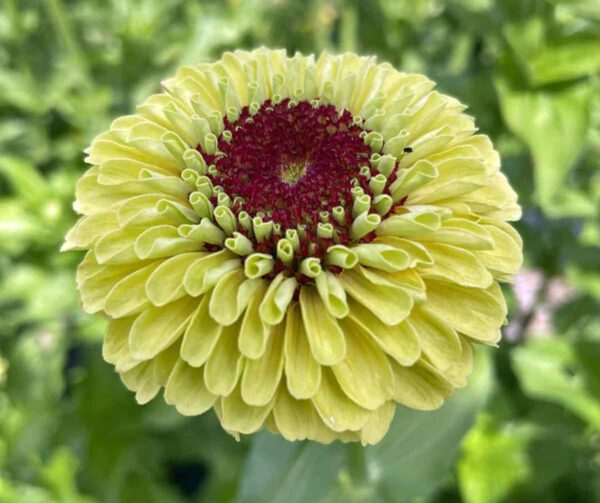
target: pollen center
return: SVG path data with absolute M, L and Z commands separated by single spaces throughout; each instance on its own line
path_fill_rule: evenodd
M 289 185 L 294 185 L 305 175 L 307 170 L 307 166 L 306 162 L 296 162 L 282 167 L 280 177 L 283 182 Z

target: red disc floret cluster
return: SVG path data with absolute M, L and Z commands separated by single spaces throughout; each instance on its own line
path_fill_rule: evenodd
M 244 107 L 236 121 L 225 120 L 225 131 L 229 131 L 231 136 L 226 139 L 222 133 L 218 140 L 218 154 L 211 155 L 199 149 L 208 164 L 216 167 L 209 176 L 214 184 L 220 186 L 233 202 L 232 210 L 236 216 L 243 210 L 253 217 L 259 215 L 280 225 L 281 233 L 255 245 L 255 251 L 274 254 L 277 241 L 287 229 L 302 228 L 302 237 L 297 255 L 298 260 L 308 256 L 323 258 L 327 249 L 333 244 L 349 244 L 353 201 L 351 190 L 357 185 L 363 188 L 365 194 L 371 195 L 367 177 L 360 175 L 361 168 L 370 166 L 370 157 L 374 152 L 364 141 L 364 129 L 354 122 L 352 114 L 348 110 L 339 111 L 332 105 L 316 104 L 305 101 L 292 104 L 286 99 L 277 104 L 267 101 L 252 115 L 248 107 Z M 333 239 L 323 238 L 316 235 L 319 222 L 332 224 L 335 230 Z M 337 206 L 344 208 L 345 218 L 343 222 L 336 221 L 331 212 Z M 369 241 L 373 236 L 366 236 L 360 241 Z M 278 264 L 277 269 L 284 269 L 283 264 Z M 324 212 L 329 215 L 323 219 Z

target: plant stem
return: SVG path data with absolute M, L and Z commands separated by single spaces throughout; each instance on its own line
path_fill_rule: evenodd
M 348 449 L 347 466 L 354 486 L 359 486 L 365 484 L 368 480 L 368 471 L 366 455 L 366 449 L 358 442 L 348 443 Z

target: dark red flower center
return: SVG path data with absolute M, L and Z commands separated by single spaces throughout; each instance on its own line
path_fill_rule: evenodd
M 221 186 L 230 197 L 240 196 L 243 200 L 243 209 L 253 216 L 261 212 L 285 228 L 294 228 L 300 224 L 311 226 L 316 225 L 321 211 L 329 211 L 338 206 L 350 209 L 352 202 L 352 179 L 358 179 L 360 168 L 369 165 L 369 158 L 372 152 L 360 136 L 362 128 L 354 124 L 352 115 L 347 111 L 342 111 L 341 116 L 333 105 L 312 106 L 309 102 L 302 102 L 290 108 L 288 99 L 278 104 L 264 103 L 258 112 L 251 116 L 248 108 L 244 108 L 238 120 L 224 125 L 233 134 L 230 141 L 219 140 L 220 155 L 213 160 L 218 174 L 213 177 L 213 183 Z
M 238 119 L 232 122 L 225 120 L 225 129 L 218 139 L 218 154 L 210 155 L 198 148 L 208 164 L 215 166 L 208 175 L 215 186 L 221 186 L 233 202 L 232 210 L 236 216 L 243 210 L 252 217 L 261 216 L 263 220 L 271 220 L 281 228 L 271 239 L 257 244 L 254 250 L 266 253 L 274 253 L 277 242 L 286 229 L 303 228 L 300 249 L 296 255 L 297 260 L 312 255 L 322 259 L 329 245 L 349 243 L 353 203 L 352 188 L 360 186 L 366 195 L 373 196 L 365 170 L 377 174 L 370 166 L 370 158 L 375 152 L 364 140 L 365 130 L 357 124 L 349 111 L 336 109 L 333 105 L 316 105 L 306 101 L 295 104 L 286 99 L 276 104 L 267 100 L 253 116 L 248 107 L 243 108 Z M 317 235 L 319 222 L 333 225 L 334 231 L 332 238 Z M 335 207 L 342 207 L 345 218 L 332 218 Z M 375 235 L 367 235 L 359 241 L 370 241 Z

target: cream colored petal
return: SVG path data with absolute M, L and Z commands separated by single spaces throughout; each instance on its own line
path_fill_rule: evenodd
M 493 277 L 484 266 L 475 254 L 465 249 L 450 245 L 438 243 L 429 243 L 427 249 L 434 260 L 434 264 L 420 271 L 424 278 L 433 278 L 442 281 L 447 281 L 455 283 L 462 286 L 471 287 L 486 288 L 490 286 L 493 281 Z
M 365 274 L 358 269 L 344 271 L 339 278 L 347 293 L 357 301 L 368 309 L 386 325 L 396 325 L 403 321 L 409 314 L 413 306 L 413 299 L 404 289 L 387 285 L 376 284 L 365 277 Z
M 161 263 L 157 261 L 139 269 L 125 277 L 116 283 L 107 296 L 105 302 L 104 309 L 107 314 L 113 318 L 118 318 L 140 312 L 148 303 L 145 286 L 148 279 Z
M 343 392 L 351 399 L 362 407 L 370 410 L 374 410 L 390 400 L 394 391 L 394 377 L 387 357 L 379 347 L 368 337 L 364 337 L 364 333 L 354 322 L 344 319 L 339 322 L 345 336 L 347 350 L 345 358 L 339 363 L 331 367 L 333 372 Z
M 434 410 L 440 407 L 443 403 L 445 398 L 452 393 L 453 389 L 450 383 L 446 380 L 428 364 L 422 361 L 411 367 L 403 367 L 394 363 L 392 365 L 395 376 L 395 389 L 394 400 L 408 407 L 420 410 Z
M 152 273 L 147 282 L 145 288 L 147 297 L 150 302 L 156 306 L 162 306 L 174 301 L 186 295 L 183 285 L 183 279 L 188 269 L 199 259 L 205 256 L 205 253 L 197 252 L 188 252 L 170 258 L 161 263 L 159 267 Z
M 166 386 L 170 375 L 179 359 L 180 343 L 176 342 L 168 348 L 157 355 L 152 361 L 153 363 L 152 367 L 154 375 L 154 380 L 162 386 Z
M 410 317 L 409 322 L 414 328 L 418 335 L 423 350 L 433 365 L 441 372 L 453 366 L 460 357 L 462 349 L 458 334 L 448 325 L 444 321 L 428 311 L 426 307 L 420 306 L 413 311 Z
M 119 224 L 116 211 L 104 211 L 102 212 L 93 214 L 80 218 L 71 230 L 67 234 L 65 238 L 65 242 L 61 248 L 61 251 L 90 248 L 95 241 L 104 235 L 119 229 Z
M 222 326 L 211 317 L 209 315 L 209 296 L 204 296 L 200 301 L 198 308 L 190 321 L 183 338 L 181 349 L 181 358 L 193 367 L 200 367 L 206 362 L 217 342 L 222 330 Z
M 426 286 L 420 274 L 415 269 L 408 269 L 391 273 L 364 268 L 362 272 L 365 277 L 374 284 L 384 286 L 389 286 L 393 288 L 400 288 L 410 295 L 414 301 L 423 301 L 426 297 L 425 292 Z
M 237 342 L 239 330 L 239 323 L 223 328 L 217 343 L 208 358 L 204 371 L 205 382 L 208 389 L 213 393 L 220 396 L 227 396 L 232 392 L 238 381 L 243 365 L 244 359 L 240 353 L 237 346 Z
M 487 184 L 488 178 L 485 167 L 481 159 L 470 157 L 456 157 L 436 162 L 436 167 L 439 173 L 438 178 L 410 193 L 409 197 L 412 202 L 425 204 L 459 196 L 473 191 Z
M 283 371 L 284 359 L 283 345 L 284 343 L 284 328 L 282 324 L 275 327 L 268 341 L 266 349 L 261 358 L 251 360 L 247 360 L 241 381 L 241 395 L 245 403 L 254 406 L 263 406 L 271 401 L 279 385 Z
M 427 248 L 429 242 L 444 243 L 469 249 L 476 250 L 488 250 L 493 248 L 494 244 L 492 237 L 486 229 L 482 226 L 473 221 L 461 218 L 448 218 L 443 223 L 441 227 L 435 233 L 418 237 L 419 241 L 424 242 Z
M 311 399 L 319 415 L 327 427 L 337 432 L 342 432 L 346 430 L 356 431 L 362 428 L 368 419 L 370 411 L 359 406 L 347 397 L 342 390 L 336 380 L 331 370 L 327 368 L 323 368 L 321 383 L 319 390 L 315 396 Z
M 154 398 L 161 388 L 160 384 L 155 381 L 153 370 L 153 362 L 149 361 L 140 363 L 131 369 L 121 373 L 120 376 L 122 381 L 129 390 L 136 392 L 135 399 L 140 404 L 145 404 Z
M 184 287 L 190 296 L 197 296 L 207 292 L 228 272 L 241 267 L 241 261 L 232 253 L 227 250 L 222 250 L 218 252 L 208 254 L 203 257 L 190 266 L 184 277 L 183 282 Z
M 110 320 L 108 323 L 107 332 L 103 342 L 102 355 L 105 361 L 114 365 L 117 369 L 117 371 L 124 372 L 136 366 L 140 361 L 132 357 L 128 342 L 129 334 L 132 325 L 135 320 L 135 316 L 130 317 L 117 320 Z
M 103 211 L 117 207 L 128 199 L 147 192 L 148 188 L 144 183 L 136 182 L 129 182 L 118 185 L 105 186 L 98 183 L 98 172 L 92 168 L 76 183 L 76 202 L 74 206 L 77 212 L 86 215 Z
M 388 431 L 396 410 L 396 405 L 393 401 L 389 401 L 370 414 L 367 421 L 360 432 L 360 440 L 363 445 L 374 445 L 381 441 Z
M 98 182 L 103 185 L 118 185 L 126 182 L 130 182 L 139 180 L 141 170 L 148 170 L 153 171 L 164 176 L 168 176 L 175 173 L 153 165 L 130 159 L 111 159 L 106 161 L 99 166 Z
M 461 287 L 457 285 L 447 284 L 431 280 L 427 280 L 427 300 L 425 307 L 438 317 L 458 331 L 480 342 L 495 344 L 498 338 L 498 329 L 504 322 L 507 312 L 506 304 L 498 285 L 494 283 L 491 287 L 485 290 L 481 289 Z
M 406 269 L 410 264 L 410 257 L 408 253 L 399 248 L 379 243 L 368 243 L 366 244 L 361 244 L 352 248 L 359 258 L 359 263 L 366 266 L 390 272 Z
M 78 285 L 83 308 L 88 313 L 94 313 L 104 309 L 107 298 L 115 284 L 145 265 L 142 263 L 135 263 L 133 264 L 91 266 L 86 278 L 82 279 L 82 275 L 78 275 Z
M 397 170 L 397 179 L 390 185 L 390 190 L 395 201 L 399 201 L 404 197 L 411 194 L 420 187 L 425 186 L 430 183 L 438 176 L 438 172 L 435 166 L 430 162 L 426 160 L 420 160 L 409 168 Z
M 113 231 L 103 236 L 96 241 L 94 248 L 97 262 L 101 264 L 124 264 L 138 262 L 141 258 L 135 253 L 134 244 L 143 229 L 139 228 L 126 228 Z
M 346 295 L 342 285 L 334 274 L 324 271 L 316 277 L 315 282 L 318 291 L 326 307 L 331 315 L 337 318 L 342 318 L 346 316 L 348 312 L 348 309 Z
M 465 337 L 459 336 L 461 344 L 461 353 L 455 362 L 449 367 L 441 372 L 443 375 L 453 386 L 458 388 L 466 386 L 468 377 L 471 373 L 473 369 L 473 351 L 472 344 Z
M 413 327 L 406 320 L 395 326 L 386 325 L 373 315 L 371 311 L 355 301 L 351 301 L 350 306 L 350 312 L 348 318 L 361 328 L 366 336 L 371 336 L 375 341 L 386 353 L 400 364 L 406 366 L 412 365 L 421 356 L 421 347 L 418 336 Z
M 516 231 L 509 225 L 502 222 L 497 221 L 493 225 L 483 225 L 493 238 L 495 246 L 492 250 L 481 251 L 477 252 L 477 257 L 482 264 L 495 274 L 500 275 L 513 275 L 517 273 L 521 267 L 523 262 L 522 247 L 522 240 Z
M 134 244 L 134 250 L 136 255 L 141 259 L 158 258 L 169 257 L 187 252 L 200 250 L 200 244 L 182 237 L 177 233 L 177 227 L 168 225 L 159 225 L 146 230 L 137 237 Z
M 346 352 L 346 347 L 344 335 L 337 323 L 336 319 L 330 315 L 316 289 L 310 285 L 302 285 L 300 293 L 299 302 L 301 310 L 304 327 L 312 353 L 316 361 L 323 365 L 332 365 L 339 362 L 343 359 Z
M 248 404 L 242 397 L 240 390 L 240 386 L 237 386 L 232 393 L 221 399 L 221 415 L 220 420 L 223 427 L 227 431 L 245 434 L 250 434 L 255 432 L 262 428 L 266 419 L 273 407 L 273 400 L 261 406 L 253 406 Z
M 162 307 L 152 307 L 143 312 L 134 322 L 129 337 L 129 343 L 133 357 L 142 360 L 147 360 L 155 357 L 158 353 L 172 344 L 184 331 L 198 305 L 197 299 L 187 297 Z
M 223 325 L 230 325 L 236 322 L 245 310 L 247 306 L 264 283 L 262 279 L 246 279 L 243 269 L 239 268 L 228 273 L 219 280 L 212 292 L 209 307 L 210 316 Z
M 397 214 L 389 216 L 380 223 L 376 230 L 377 236 L 394 236 L 403 238 L 421 237 L 435 233 L 436 235 L 438 230 L 441 226 L 441 215 L 435 212 L 426 212 L 418 213 L 408 212 L 401 214 Z
M 259 313 L 263 321 L 271 325 L 276 325 L 282 321 L 285 315 L 288 306 L 292 299 L 298 282 L 292 277 L 285 277 L 283 273 L 280 273 L 272 280 L 266 292 L 263 300 L 259 308 Z
M 264 353 L 268 339 L 272 331 L 272 326 L 263 322 L 259 314 L 259 308 L 267 288 L 267 283 L 263 281 L 260 287 L 255 293 L 248 306 L 244 315 L 239 334 L 238 346 L 241 353 L 247 358 L 254 359 L 261 357 Z
M 310 348 L 303 322 L 299 304 L 295 301 L 290 307 L 286 316 L 284 356 L 287 387 L 292 396 L 297 399 L 307 399 L 312 397 L 318 390 L 321 378 L 321 367 L 314 358 Z
M 211 408 L 217 399 L 217 396 L 212 394 L 207 388 L 204 382 L 203 369 L 191 367 L 180 359 L 176 364 L 170 376 L 166 386 L 164 398 L 167 403 L 175 406 L 179 413 L 188 416 L 199 415 Z
M 408 267 L 412 268 L 417 266 L 426 267 L 433 264 L 433 259 L 428 252 L 426 247 L 417 242 L 392 236 L 383 236 L 376 238 L 375 243 L 380 243 L 388 245 L 404 251 L 410 258 Z
M 142 195 L 129 199 L 120 206 L 117 213 L 119 222 L 122 227 L 127 226 L 132 226 L 149 227 L 163 225 L 177 226 L 183 224 L 188 224 L 194 221 L 198 218 L 187 205 L 184 205 L 175 198 L 164 194 L 151 194 Z
M 290 441 L 310 439 L 315 440 L 320 437 L 319 433 L 322 429 L 328 431 L 327 437 L 330 443 L 334 439 L 334 435 L 332 431 L 327 429 L 319 417 L 311 401 L 309 400 L 295 400 L 283 386 L 278 393 L 273 412 L 274 419 L 278 430 L 284 438 Z

